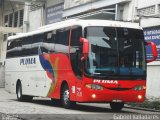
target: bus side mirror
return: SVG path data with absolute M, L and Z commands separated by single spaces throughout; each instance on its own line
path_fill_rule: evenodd
M 146 45 L 150 45 L 151 46 L 151 50 L 152 52 L 153 58 L 149 60 L 147 60 L 147 63 L 151 62 L 156 60 L 158 55 L 156 44 L 153 42 L 146 42 Z
M 89 52 L 89 43 L 87 39 L 81 37 L 80 39 L 80 43 L 81 41 L 83 45 L 82 55 L 81 59 L 82 61 L 85 60 Z

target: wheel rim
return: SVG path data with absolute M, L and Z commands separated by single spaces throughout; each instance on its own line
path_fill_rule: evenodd
M 69 90 L 65 90 L 63 94 L 64 103 L 67 104 L 69 100 Z

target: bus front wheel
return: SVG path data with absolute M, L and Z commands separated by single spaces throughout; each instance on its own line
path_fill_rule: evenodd
M 68 109 L 74 107 L 76 103 L 72 101 L 70 101 L 70 95 L 69 88 L 67 84 L 65 84 L 62 89 L 61 98 L 63 107 Z
M 122 111 L 120 110 L 124 107 L 124 103 L 122 102 L 112 102 L 111 101 L 110 106 L 113 111 Z

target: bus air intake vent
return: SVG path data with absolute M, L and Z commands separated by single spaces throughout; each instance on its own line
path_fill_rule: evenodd
M 130 90 L 132 88 L 106 88 L 112 90 L 121 91 Z

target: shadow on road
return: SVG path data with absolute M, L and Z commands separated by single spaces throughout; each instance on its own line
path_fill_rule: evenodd
M 75 107 L 71 109 L 73 110 L 85 112 L 90 112 L 103 113 L 101 112 L 105 113 L 104 112 L 110 113 L 114 113 L 112 112 L 116 113 L 109 108 L 109 106 L 107 109 L 107 103 L 105 108 L 105 105 L 104 107 L 93 105 L 89 103 L 88 102 L 86 106 L 86 104 L 79 103 L 81 104 L 77 103 Z M 30 103 L 41 105 L 53 107 L 63 108 L 62 107 L 60 104 L 55 104 L 52 102 L 50 101 L 52 100 L 34 100 Z M 125 110 L 123 110 L 119 112 L 115 112 L 118 113 L 133 113 Z M 14 101 L 18 101 L 16 100 L 14 99 Z M 99 104 L 101 104 L 100 102 Z

